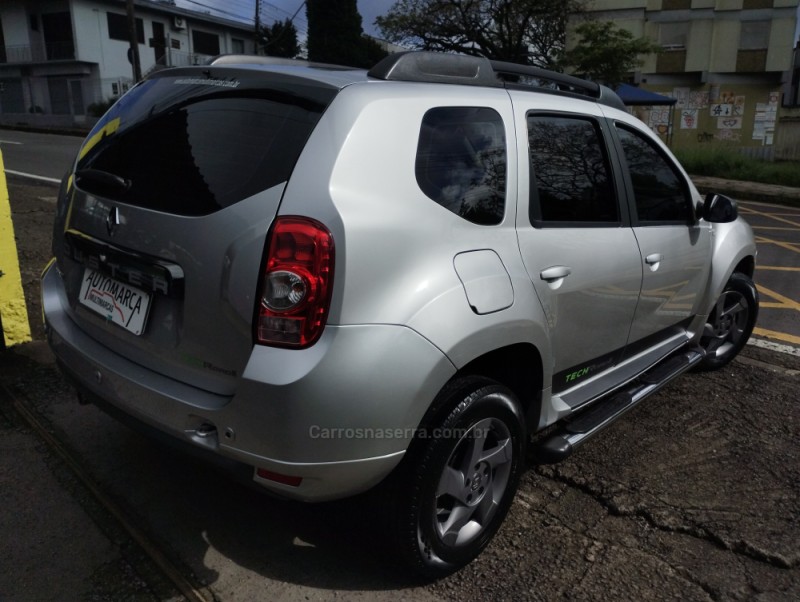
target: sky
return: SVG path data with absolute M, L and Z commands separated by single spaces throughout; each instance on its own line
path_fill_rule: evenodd
M 231 18 L 238 17 L 253 24 L 255 12 L 255 0 L 176 0 L 177 5 L 188 9 L 202 12 L 209 11 L 222 17 Z M 262 23 L 269 24 L 275 21 L 290 18 L 297 13 L 294 23 L 301 36 L 307 32 L 307 23 L 304 4 L 303 0 L 262 0 L 262 13 L 260 19 Z M 362 18 L 362 26 L 365 32 L 376 37 L 380 37 L 380 33 L 374 25 L 374 21 L 377 16 L 385 14 L 396 0 L 357 0 L 358 8 Z M 218 13 L 213 9 L 220 9 Z

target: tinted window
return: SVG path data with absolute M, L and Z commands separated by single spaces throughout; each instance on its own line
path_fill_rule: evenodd
M 602 134 L 597 123 L 588 119 L 556 116 L 530 115 L 528 119 L 530 161 L 532 170 L 530 211 L 532 224 L 582 222 L 615 224 L 619 222 L 619 209 Z
M 618 131 L 633 186 L 638 220 L 644 222 L 658 222 L 685 223 L 694 219 L 685 183 L 674 166 L 658 151 L 653 143 L 634 131 L 618 126 Z
M 495 110 L 487 108 L 444 107 L 429 110 L 424 116 L 418 144 L 415 171 L 418 184 L 427 196 L 450 211 L 473 223 L 485 225 L 493 225 L 502 222 L 505 204 L 506 170 L 507 156 L 505 135 L 502 119 Z
M 199 71 L 191 71 L 188 75 L 156 78 L 144 82 L 125 95 L 96 126 L 80 153 L 78 170 L 99 170 L 130 181 L 128 189 L 109 190 L 93 178 L 79 178 L 76 185 L 89 191 L 130 204 L 183 215 L 204 215 L 230 205 L 287 180 L 311 132 L 334 93 L 332 89 L 281 85 L 266 89 L 247 89 L 245 83 L 234 78 L 214 79 Z

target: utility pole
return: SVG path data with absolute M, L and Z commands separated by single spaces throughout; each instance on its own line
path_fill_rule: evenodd
M 259 54 L 260 23 L 260 10 L 261 0 L 255 0 L 255 17 L 254 40 L 255 54 L 258 55 Z
M 129 32 L 130 49 L 129 50 L 129 60 L 132 65 L 132 70 L 134 83 L 138 83 L 142 79 L 141 66 L 139 54 L 135 14 L 134 11 L 134 0 L 127 0 L 127 16 Z

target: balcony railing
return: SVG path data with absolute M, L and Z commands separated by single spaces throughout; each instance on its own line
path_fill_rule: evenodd
M 69 60 L 75 60 L 75 47 L 73 42 L 69 41 L 65 42 L 51 42 L 43 44 L 19 45 L 6 46 L 0 49 L 0 63 L 6 63 L 10 64 L 21 63 L 34 63 L 50 61 Z

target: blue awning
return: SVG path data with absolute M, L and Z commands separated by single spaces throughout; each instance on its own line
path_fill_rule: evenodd
M 638 106 L 673 105 L 677 103 L 677 99 L 651 92 L 638 87 L 627 84 L 622 84 L 616 88 L 616 92 L 626 106 Z

